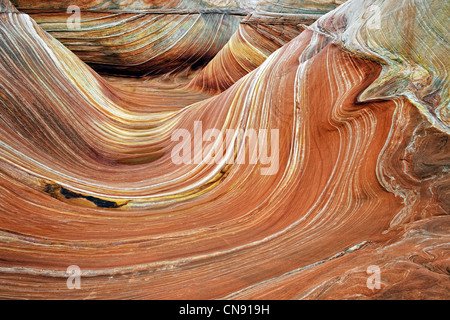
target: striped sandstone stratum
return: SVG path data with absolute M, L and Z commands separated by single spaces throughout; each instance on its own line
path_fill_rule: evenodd
M 78 1 L 59 1 L 58 13 L 48 13 L 47 2 L 19 0 L 11 2 L 0 0 L 0 299 L 445 299 L 450 299 L 450 199 L 449 86 L 448 1 L 390 0 L 322 1 L 311 24 L 304 23 L 296 36 L 288 26 L 289 37 L 276 37 L 276 31 L 285 29 L 273 21 L 287 14 L 271 1 L 173 1 L 161 8 L 160 1 L 113 1 L 79 1 L 83 17 L 100 14 L 100 10 L 116 10 L 100 18 L 100 34 L 107 33 L 94 50 L 95 22 L 83 20 L 81 31 L 62 31 L 66 7 Z M 174 164 L 170 155 L 177 142 L 170 137 L 177 128 L 191 131 L 199 120 L 205 129 L 279 129 L 279 169 L 274 175 L 260 175 L 261 164 Z M 264 26 L 270 35 L 261 39 L 261 47 L 270 48 L 253 63 L 252 46 L 237 46 L 247 29 L 261 30 L 261 25 L 251 25 L 263 6 L 272 23 Z M 81 270 L 81 290 L 67 289 L 67 266 L 78 265 Z M 367 267 L 375 265 L 381 269 L 381 289 L 367 288 Z M 240 136 L 235 136 L 228 157 L 238 157 L 250 148 Z M 151 20 L 171 19 L 178 31 L 168 35 L 165 24 L 152 24 Z M 239 71 L 240 62 L 227 62 L 231 56 L 245 57 L 248 51 L 249 67 Z M 313 10 L 308 1 L 298 1 L 297 14 Z M 178 10 L 196 10 L 207 3 L 211 11 L 201 24 L 203 13 Z M 163 12 L 120 13 L 120 10 L 148 10 L 167 10 Z M 129 33 L 120 26 L 126 23 L 140 27 Z M 164 39 L 153 46 L 152 36 Z M 203 77 L 201 87 L 191 81 Z

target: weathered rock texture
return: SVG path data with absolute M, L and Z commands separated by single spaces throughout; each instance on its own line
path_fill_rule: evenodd
M 0 298 L 177 299 L 400 299 L 449 299 L 450 199 L 449 89 L 448 2 L 403 0 L 349 1 L 322 17 L 221 94 L 213 96 L 192 93 L 187 89 L 155 83 L 150 87 L 127 80 L 106 81 L 25 14 L 14 12 L 10 5 L 2 0 L 0 20 Z M 170 155 L 178 142 L 170 138 L 176 128 L 193 132 L 196 121 L 202 121 L 203 129 L 279 129 L 279 168 L 273 175 L 261 175 L 262 164 L 174 164 Z M 66 289 L 67 266 L 78 265 L 82 270 L 81 290 Z M 228 159 L 249 152 L 250 146 L 238 135 L 233 137 Z M 367 288 L 367 267 L 374 265 L 381 269 L 381 289 Z M 28 8 L 25 1 L 18 7 Z
M 323 1 L 287 1 L 261 0 L 256 7 L 241 23 L 237 31 L 226 45 L 214 58 L 190 83 L 190 87 L 198 90 L 215 93 L 224 91 L 241 78 L 258 67 L 275 51 L 300 34 L 306 26 L 311 24 L 324 14 L 334 9 L 344 1 L 327 0 Z
M 19 10 L 27 13 L 45 30 L 97 70 L 103 73 L 136 77 L 160 75 L 168 73 L 191 72 L 199 69 L 217 54 L 236 30 L 240 21 L 250 10 L 247 2 L 237 3 L 233 1 L 200 1 L 194 0 L 152 1 L 41 1 L 16 0 L 14 2 Z M 76 24 L 77 10 L 79 10 L 79 25 Z

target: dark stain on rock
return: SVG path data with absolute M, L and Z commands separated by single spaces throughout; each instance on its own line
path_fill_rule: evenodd
M 122 204 L 118 204 L 117 202 L 105 200 L 103 199 L 91 196 L 86 196 L 82 194 L 71 191 L 57 184 L 47 183 L 44 188 L 44 191 L 49 194 L 54 198 L 61 200 L 61 196 L 68 200 L 71 199 L 85 199 L 91 202 L 100 208 L 119 208 L 125 205 L 126 203 Z

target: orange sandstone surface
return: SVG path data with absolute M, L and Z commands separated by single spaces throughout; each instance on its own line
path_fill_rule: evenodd
M 184 80 L 178 84 L 155 78 L 148 82 L 99 74 L 23 12 L 17 12 L 8 1 L 0 0 L 0 299 L 434 299 L 450 299 L 450 180 L 448 45 L 444 36 L 446 11 L 438 1 L 348 1 L 325 15 L 285 44 L 231 82 L 223 92 L 200 92 Z M 206 151 L 185 140 L 183 150 L 199 161 L 174 162 L 174 154 L 181 142 L 173 139 L 174 132 L 189 132 L 193 138 L 200 122 L 204 131 L 266 130 L 278 138 L 270 147 L 272 163 L 251 162 L 252 144 L 241 135 L 232 135 L 220 161 L 206 162 Z M 77 265 L 81 271 L 81 289 L 67 289 L 67 267 Z M 370 289 L 368 267 L 375 266 L 381 270 L 379 287 Z M 211 83 L 224 76 L 223 71 L 210 72 L 207 66 L 201 73 Z M 379 28 L 366 22 L 380 11 Z M 236 38 L 237 34 L 229 42 L 230 51 Z M 225 58 L 219 53 L 212 61 Z M 242 155 L 247 161 L 236 163 Z M 376 4 L 378 10 L 366 10 Z

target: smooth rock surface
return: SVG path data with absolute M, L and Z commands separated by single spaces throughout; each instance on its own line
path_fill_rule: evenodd
M 320 18 L 220 94 L 196 93 L 186 86 L 157 79 L 146 83 L 127 78 L 103 77 L 42 28 L 28 14 L 15 12 L 7 1 L 0 2 L 0 298 L 5 299 L 437 299 L 450 299 L 450 196 L 449 92 L 448 25 L 449 2 L 402 0 L 350 0 Z M 199 120 L 205 129 L 218 128 L 222 133 L 229 129 L 279 130 L 278 168 L 269 175 L 260 174 L 267 164 L 196 163 L 174 164 L 172 152 L 179 142 L 170 138 L 177 128 L 193 133 Z M 250 152 L 250 144 L 237 134 L 224 158 L 235 159 Z M 81 268 L 81 290 L 67 289 L 67 268 L 73 264 Z M 376 265 L 381 271 L 380 289 L 369 289 L 367 269 Z M 380 21 L 370 20 L 381 9 Z M 197 148 L 192 147 L 192 157 L 199 156 Z M 20 1 L 19 9 L 32 2 Z

